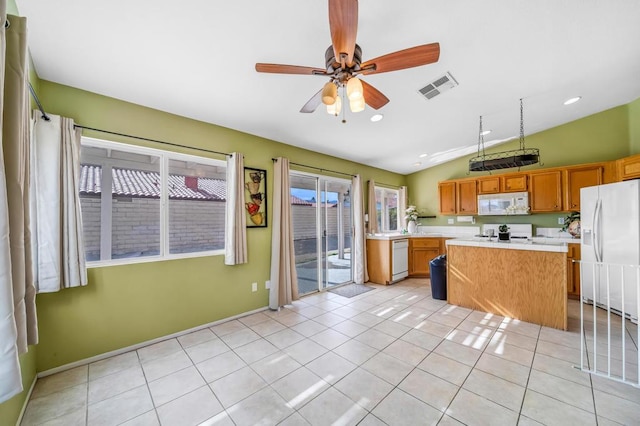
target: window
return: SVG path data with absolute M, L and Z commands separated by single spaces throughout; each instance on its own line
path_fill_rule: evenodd
M 130 263 L 140 259 L 155 260 L 215 253 L 224 249 L 226 182 L 226 162 L 200 157 L 82 137 L 80 191 L 86 260 L 98 264 Z M 111 192 L 102 190 L 111 187 Z
M 399 191 L 385 188 L 375 187 L 376 205 L 377 212 L 378 228 L 380 232 L 399 231 L 398 210 Z

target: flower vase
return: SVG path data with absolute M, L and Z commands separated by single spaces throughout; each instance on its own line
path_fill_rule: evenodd
M 417 232 L 417 223 L 414 221 L 409 221 L 407 225 L 407 230 L 409 234 L 413 234 Z

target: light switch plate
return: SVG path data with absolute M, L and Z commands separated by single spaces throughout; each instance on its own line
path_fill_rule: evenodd
M 449 218 L 448 220 L 448 224 L 454 224 L 455 219 L 453 218 Z
M 255 283 L 252 283 L 252 292 L 257 292 L 257 282 L 253 282 Z
M 558 224 L 560 225 L 564 225 L 564 218 L 560 217 L 558 219 Z

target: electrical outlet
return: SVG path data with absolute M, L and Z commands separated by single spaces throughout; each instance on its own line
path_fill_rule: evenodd
M 564 218 L 560 217 L 558 219 L 558 224 L 560 225 L 564 225 Z
M 269 289 L 270 287 L 270 280 L 266 280 L 265 283 L 265 289 Z
M 449 218 L 448 220 L 448 224 L 452 224 L 450 225 L 454 224 L 455 219 L 453 218 Z
M 255 283 L 252 283 L 252 292 L 257 292 L 257 282 L 253 282 Z

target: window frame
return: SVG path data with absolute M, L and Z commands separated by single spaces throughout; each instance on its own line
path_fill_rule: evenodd
M 160 254 L 149 256 L 90 261 L 86 261 L 87 268 L 114 266 L 163 261 L 191 258 L 225 255 L 225 248 L 214 250 L 171 254 L 169 236 L 169 202 L 168 179 L 169 161 L 173 160 L 198 163 L 204 165 L 227 168 L 227 161 L 187 154 L 113 141 L 81 136 L 81 149 L 85 146 L 106 149 L 117 150 L 142 155 L 151 155 L 159 158 L 159 170 L 161 187 L 159 204 L 160 212 L 160 240 L 159 244 Z M 226 233 L 226 225 L 223 230 Z
M 395 207 L 397 211 L 399 206 L 400 193 L 399 189 L 395 189 L 384 187 L 378 186 L 374 186 L 374 191 L 377 196 L 378 191 L 382 192 L 381 193 L 381 217 L 379 218 L 380 222 L 380 228 L 378 231 L 381 233 L 395 233 L 400 232 L 400 219 L 399 215 L 400 213 L 398 210 L 396 216 L 396 229 L 387 229 L 387 225 L 390 219 L 390 208 L 387 202 L 387 193 L 394 194 L 396 201 L 396 205 Z

